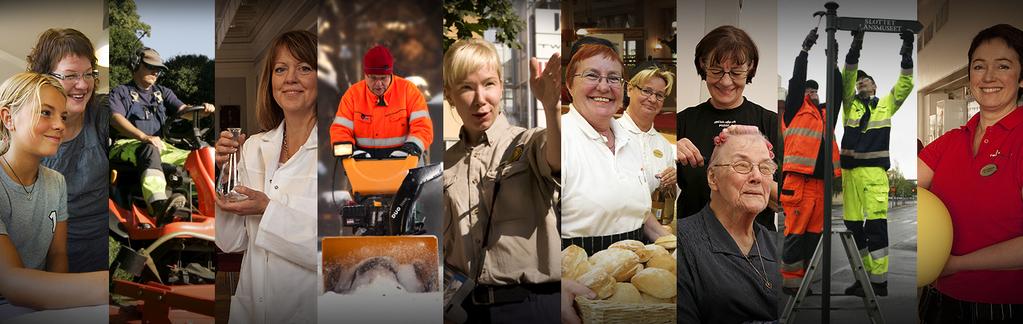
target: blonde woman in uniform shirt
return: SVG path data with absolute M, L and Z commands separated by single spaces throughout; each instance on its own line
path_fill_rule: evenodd
M 444 56 L 444 97 L 453 106 L 462 123 L 458 142 L 445 152 L 444 191 L 445 206 L 444 255 L 446 265 L 475 278 L 478 285 L 462 303 L 470 323 L 559 323 L 560 259 L 557 218 L 554 210 L 559 190 L 560 152 L 560 117 L 559 100 L 560 57 L 556 53 L 541 72 L 541 64 L 534 58 L 531 62 L 531 90 L 544 107 L 548 127 L 528 129 L 512 126 L 502 112 L 503 83 L 500 60 L 494 46 L 486 41 L 472 39 L 456 41 Z

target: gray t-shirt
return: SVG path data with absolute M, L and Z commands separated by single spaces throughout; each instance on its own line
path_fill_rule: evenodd
M 25 268 L 45 270 L 47 253 L 53 239 L 57 222 L 66 221 L 68 217 L 67 210 L 67 191 L 63 176 L 54 170 L 40 166 L 37 182 L 27 188 L 31 194 L 26 193 L 26 188 L 14 181 L 6 172 L 0 171 L 0 190 L 4 191 L 0 197 L 0 235 L 7 235 L 14 245 Z
M 67 182 L 69 215 L 68 226 L 68 241 L 106 237 L 109 232 L 108 200 L 109 186 L 108 148 L 111 110 L 106 96 L 97 94 L 85 111 L 83 130 L 73 139 L 61 144 L 56 155 L 42 159 L 42 165 L 62 174 Z

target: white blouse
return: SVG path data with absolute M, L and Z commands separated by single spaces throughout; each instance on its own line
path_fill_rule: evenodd
M 569 112 L 562 116 L 562 215 L 561 238 L 604 236 L 634 231 L 642 227 L 645 217 L 651 206 L 651 197 L 643 170 L 642 145 L 636 137 L 621 126 L 617 120 L 611 120 L 611 129 L 615 136 L 615 153 L 610 152 L 605 140 L 579 113 L 571 104 Z
M 271 201 L 262 215 L 237 215 L 216 209 L 216 245 L 226 252 L 245 252 L 241 267 L 240 281 L 231 302 L 230 323 L 312 323 L 316 321 L 317 240 L 317 187 L 317 128 L 313 126 L 309 138 L 291 158 L 283 164 L 278 164 L 283 138 L 283 124 L 270 131 L 253 135 L 241 148 L 240 185 L 265 193 Z
M 671 143 L 660 133 L 652 127 L 648 131 L 644 132 L 638 127 L 633 119 L 627 113 L 618 119 L 621 126 L 639 139 L 642 147 L 641 152 L 643 158 L 644 174 L 651 193 L 660 185 L 660 180 L 655 177 L 666 169 L 675 167 L 676 146 Z

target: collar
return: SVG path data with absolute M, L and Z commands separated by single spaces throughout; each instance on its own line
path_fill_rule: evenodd
M 1023 123 L 1023 106 L 1017 107 L 1011 112 L 998 121 L 994 126 L 998 126 L 1007 131 L 1011 130 L 1022 123 Z M 970 134 L 974 134 L 974 133 L 979 125 L 980 113 L 978 113 L 970 119 L 964 127 L 968 130 Z
M 718 114 L 731 114 L 746 108 L 746 106 L 751 104 L 748 98 L 742 95 L 742 103 L 738 106 L 733 108 L 723 109 L 718 108 L 712 103 L 712 99 L 709 98 L 698 106 L 705 106 L 707 111 Z
M 492 145 L 500 141 L 508 131 L 512 127 L 503 113 L 498 113 L 494 121 L 488 129 L 484 131 L 484 133 L 478 144 Z M 459 133 L 459 138 L 462 143 L 468 143 L 468 135 L 465 130 L 465 126 L 461 126 Z
M 265 166 L 275 166 L 268 169 L 267 173 L 270 173 L 269 169 L 275 170 L 281 151 L 281 145 L 283 141 L 284 127 L 283 120 L 277 127 L 269 131 L 265 132 L 261 138 L 260 147 L 260 151 L 262 154 L 262 158 Z M 317 129 L 318 125 L 314 125 L 309 136 L 304 144 L 300 148 L 300 150 L 313 150 L 317 149 L 318 138 Z M 298 156 L 298 151 L 294 154 Z
M 564 115 L 563 118 L 575 119 L 577 126 L 587 138 L 593 141 L 604 143 L 604 137 L 593 128 L 578 111 L 574 106 L 574 104 L 569 104 L 570 107 L 569 112 Z M 616 119 L 612 118 L 610 122 L 611 130 L 615 136 L 616 140 L 615 147 L 615 151 L 618 151 L 628 143 L 630 137 L 627 132 Z
M 636 134 L 659 135 L 659 134 L 653 126 L 648 130 L 646 132 L 642 131 L 628 113 L 626 112 L 618 119 L 619 123 L 623 129 L 628 131 L 631 133 Z
M 140 93 L 149 93 L 154 91 L 158 88 L 158 84 L 155 83 L 147 89 L 143 89 L 138 83 L 138 82 L 133 79 L 130 83 L 130 85 L 134 88 Z
M 865 108 L 871 109 L 876 107 L 879 103 L 879 98 L 875 96 L 872 96 L 869 98 L 864 99 L 857 94 L 858 95 L 854 95 L 854 100 L 859 101 L 867 107 Z
M 714 253 L 731 254 L 739 257 L 743 257 L 736 243 L 716 217 L 708 202 L 708 204 L 697 214 L 703 224 L 704 233 L 707 233 L 710 249 Z M 748 256 L 757 256 L 762 253 L 763 258 L 768 261 L 776 261 L 770 249 L 774 248 L 771 242 L 767 240 L 763 227 L 754 221 L 753 226 L 754 234 L 758 243 L 752 247 Z M 760 253 L 756 247 L 758 244 L 760 247 Z
M 797 113 L 806 112 L 815 112 L 819 115 L 825 109 L 823 105 L 815 105 L 809 95 L 804 95 L 803 106 L 802 105 Z M 811 109 L 802 109 L 805 107 L 809 107 Z
M 369 87 L 368 80 L 363 80 L 359 82 L 362 82 L 366 89 L 366 98 L 367 102 L 371 103 L 373 107 L 387 107 L 385 106 L 378 106 L 377 104 L 380 98 L 384 98 L 386 104 L 391 104 L 386 102 L 387 98 L 392 91 L 396 86 L 399 80 L 404 81 L 405 80 L 391 73 L 392 80 L 382 96 L 378 96 L 372 92 L 372 91 Z

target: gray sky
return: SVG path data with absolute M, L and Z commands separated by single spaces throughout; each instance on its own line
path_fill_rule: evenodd
M 823 11 L 826 0 L 779 0 L 779 54 L 778 61 L 782 82 L 779 86 L 786 87 L 791 76 L 795 58 L 800 50 L 802 42 L 809 30 L 817 25 L 817 19 L 811 16 L 816 11 Z M 901 58 L 898 52 L 901 47 L 901 40 L 897 34 L 889 33 L 867 33 L 864 38 L 864 43 L 859 63 L 859 68 L 868 72 L 875 80 L 878 86 L 878 97 L 882 97 L 890 91 L 899 75 Z M 893 169 L 897 166 L 907 179 L 916 179 L 916 145 L 917 91 L 920 85 L 915 78 L 913 91 L 893 118 L 890 149 Z M 840 5 L 836 12 L 841 17 L 881 18 L 915 20 L 917 15 L 916 0 L 869 0 L 867 1 L 835 1 Z M 819 82 L 821 86 L 821 101 L 825 101 L 823 89 L 826 85 L 826 41 L 825 22 L 821 21 L 819 30 L 820 38 L 809 54 L 807 77 Z M 838 57 L 838 67 L 842 68 L 849 45 L 852 39 L 848 31 L 837 31 L 836 36 L 839 48 Z M 840 140 L 842 132 L 841 122 L 836 128 L 836 138 Z M 916 54 L 914 48 L 914 63 L 916 63 Z
M 201 54 L 213 59 L 215 43 L 214 2 L 210 0 L 181 0 L 173 1 L 147 0 L 136 0 L 137 11 L 143 21 L 151 26 L 151 37 L 145 37 L 141 40 L 146 46 L 156 49 L 161 55 L 164 60 L 183 54 Z

